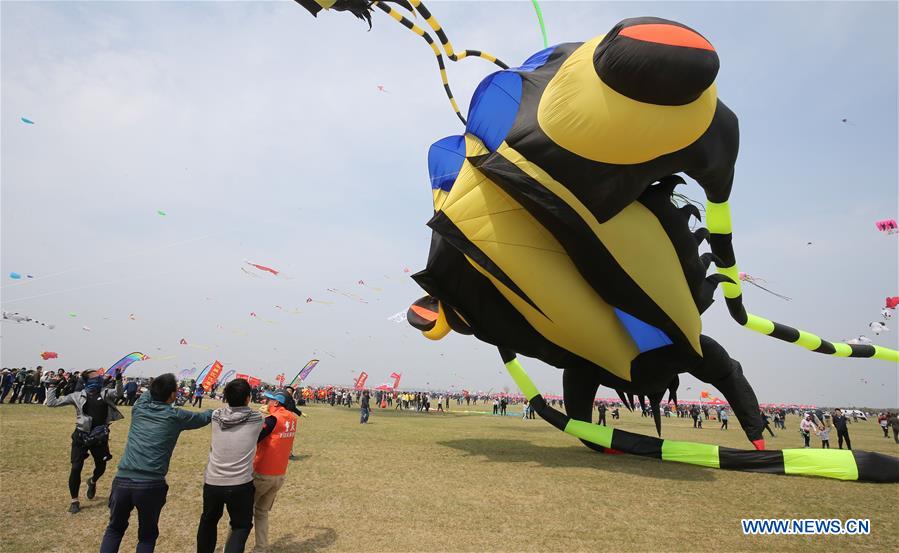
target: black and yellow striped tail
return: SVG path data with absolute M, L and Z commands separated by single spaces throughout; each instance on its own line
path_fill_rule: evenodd
M 582 440 L 610 449 L 630 454 L 711 468 L 776 474 L 814 476 L 836 479 L 883 483 L 899 483 L 899 458 L 879 453 L 852 450 L 828 449 L 741 450 L 708 444 L 666 440 L 575 420 L 548 405 L 513 353 L 501 351 L 506 368 L 535 411 L 544 419 L 557 428 Z
M 721 284 L 728 309 L 733 319 L 743 326 L 755 331 L 805 348 L 814 352 L 841 357 L 874 358 L 899 363 L 899 351 L 876 345 L 852 344 L 827 341 L 812 333 L 790 327 L 747 312 L 743 304 L 742 289 L 732 243 L 732 225 L 729 205 L 726 201 L 722 203 L 707 202 L 706 209 L 707 226 L 709 233 L 708 238 L 712 253 L 716 256 L 717 272 L 731 280 Z
M 375 2 L 372 4 L 417 35 L 423 38 L 430 47 L 437 60 L 441 79 L 446 94 L 453 110 L 462 123 L 466 125 L 466 119 L 461 113 L 450 87 L 442 53 L 432 37 L 423 29 L 404 16 L 397 10 L 381 2 Z M 453 61 L 457 61 L 467 57 L 478 57 L 490 61 L 503 69 L 507 69 L 508 65 L 490 54 L 475 50 L 464 50 L 461 54 L 456 54 L 445 33 L 437 21 L 422 3 L 416 0 L 411 0 L 412 4 L 436 33 L 448 57 Z
M 467 57 L 478 57 L 491 62 L 503 69 L 508 69 L 508 65 L 489 53 L 476 50 L 464 50 L 457 54 L 441 25 L 420 0 L 408 0 L 414 8 L 422 17 L 438 38 L 448 58 L 453 61 L 458 61 Z

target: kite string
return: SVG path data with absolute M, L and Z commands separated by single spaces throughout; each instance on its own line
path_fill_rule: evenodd
M 75 291 L 111 284 L 143 278 L 161 276 L 177 272 L 181 269 L 174 269 L 162 272 L 146 275 L 131 275 L 127 277 L 104 282 L 94 283 L 78 287 L 50 292 L 4 301 L 4 305 L 20 302 L 33 299 L 55 295 Z

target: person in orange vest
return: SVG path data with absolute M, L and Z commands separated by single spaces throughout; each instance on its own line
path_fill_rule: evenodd
M 287 400 L 283 392 L 267 392 L 263 396 L 268 399 L 268 413 L 261 431 L 253 464 L 255 493 L 254 519 L 256 543 L 252 553 L 265 553 L 268 549 L 268 516 L 278 492 L 284 482 L 297 426 L 298 417 L 284 407 Z

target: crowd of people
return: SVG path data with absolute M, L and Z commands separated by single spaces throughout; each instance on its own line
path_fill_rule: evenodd
M 224 549 L 226 553 L 243 552 L 250 533 L 255 528 L 255 553 L 266 552 L 268 545 L 268 514 L 285 479 L 289 461 L 295 458 L 293 444 L 301 411 L 298 406 L 308 402 L 351 408 L 358 403 L 362 425 L 368 422 L 373 407 L 421 412 L 449 411 L 452 405 L 492 405 L 492 415 L 505 416 L 510 405 L 522 405 L 522 418 L 535 418 L 535 412 L 523 397 L 504 394 L 383 390 L 360 390 L 330 386 L 297 388 L 263 384 L 253 387 L 245 379 L 235 379 L 224 385 L 220 395 L 225 405 L 215 410 L 191 411 L 177 408 L 188 403 L 202 410 L 202 398 L 219 396 L 219 382 L 207 388 L 190 379 L 177 382 L 172 373 L 153 378 L 123 378 L 121 374 L 105 375 L 98 371 L 45 371 L 39 366 L 34 369 L 3 369 L 0 373 L 0 403 L 43 403 L 49 407 L 74 406 L 76 426 L 71 436 L 69 485 L 69 512 L 75 514 L 81 511 L 80 493 L 85 460 L 92 458 L 93 468 L 87 481 L 85 497 L 90 500 L 96 496 L 98 483 L 113 456 L 109 447 L 110 423 L 125 418 L 118 406 L 132 406 L 127 442 L 109 492 L 110 519 L 102 538 L 101 553 L 117 552 L 133 510 L 137 510 L 139 552 L 153 552 L 159 532 L 158 523 L 168 492 L 166 481 L 169 463 L 181 432 L 212 425 L 212 441 L 204 477 L 203 507 L 197 530 L 197 552 L 213 552 L 217 544 L 216 526 L 227 508 L 231 525 Z M 807 449 L 813 434 L 821 439 L 821 447 L 829 449 L 831 434 L 836 433 L 838 448 L 851 448 L 848 426 L 859 412 L 853 411 L 849 417 L 839 409 L 805 411 L 798 408 L 768 408 L 759 412 L 770 435 L 775 435 L 768 423 L 784 431 L 788 414 L 800 415 L 799 432 Z M 668 404 L 662 407 L 665 416 L 692 419 L 694 428 L 701 429 L 703 420 L 720 420 L 720 430 L 728 430 L 729 414 L 727 405 Z M 885 438 L 891 436 L 899 445 L 899 415 L 884 411 L 876 418 Z M 606 425 L 609 411 L 613 420 L 620 418 L 621 401 L 597 400 L 598 424 Z M 547 403 L 564 408 L 563 399 L 553 396 Z M 644 417 L 652 416 L 649 406 L 637 407 Z M 251 408 L 251 403 L 265 403 L 265 412 Z

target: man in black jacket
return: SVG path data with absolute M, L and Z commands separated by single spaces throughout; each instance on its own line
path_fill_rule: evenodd
M 299 417 L 303 416 L 302 412 L 298 408 L 294 397 L 295 393 L 295 389 L 291 386 L 287 386 L 284 390 L 285 400 L 286 400 L 283 406 L 286 410 L 295 414 Z M 296 460 L 299 458 L 294 453 L 292 448 L 289 458 L 291 460 Z
M 80 511 L 79 492 L 84 461 L 92 455 L 95 467 L 91 477 L 87 483 L 87 499 L 95 498 L 97 480 L 105 473 L 106 462 L 112 458 L 109 452 L 108 435 L 108 424 L 124 418 L 115 405 L 115 400 L 122 395 L 122 376 L 117 372 L 115 376 L 115 389 L 105 388 L 106 378 L 93 369 L 81 373 L 85 384 L 82 390 L 58 397 L 57 392 L 60 381 L 53 382 L 48 387 L 45 405 L 49 407 L 59 407 L 72 404 L 76 410 L 76 428 L 72 435 L 70 462 L 69 489 L 71 497 L 69 512 L 75 514 Z
M 845 417 L 840 409 L 835 409 L 833 413 L 832 421 L 837 433 L 839 448 L 842 450 L 844 438 L 848 449 L 851 450 L 851 442 L 849 437 L 847 425 L 848 421 L 846 415 Z

